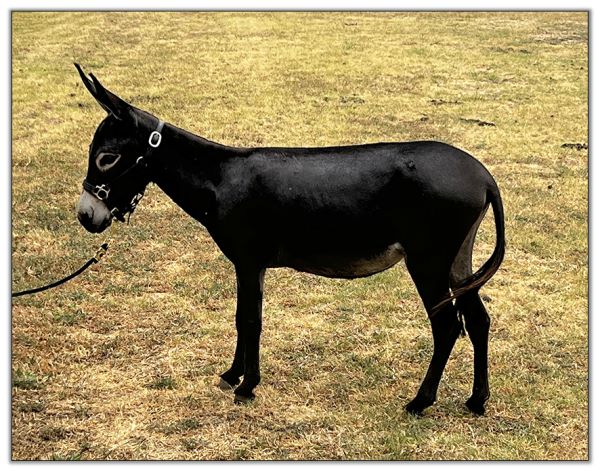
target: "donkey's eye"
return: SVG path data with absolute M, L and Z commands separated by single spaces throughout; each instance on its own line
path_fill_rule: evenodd
M 100 153 L 96 159 L 96 164 L 98 168 L 102 171 L 106 171 L 114 166 L 120 158 L 120 154 L 106 153 Z

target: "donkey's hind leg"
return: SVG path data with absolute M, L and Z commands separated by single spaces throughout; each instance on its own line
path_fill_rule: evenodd
M 457 302 L 457 306 L 460 312 L 462 312 L 465 320 L 466 329 L 473 345 L 474 353 L 474 376 L 472 394 L 470 398 L 466 401 L 466 406 L 474 413 L 482 416 L 485 412 L 485 403 L 489 397 L 488 368 L 488 344 L 490 321 L 489 316 L 478 293 L 476 292 L 471 292 L 460 298 Z
M 440 267 L 439 259 L 428 257 L 412 257 L 408 256 L 406 261 L 408 270 L 412 277 L 430 319 L 433 337 L 434 349 L 431 361 L 424 379 L 415 398 L 405 406 L 409 413 L 418 414 L 435 402 L 437 391 L 444 369 L 456 340 L 461 331 L 461 324 L 458 318 L 455 306 L 451 302 L 434 312 L 433 308 L 449 291 L 449 266 Z
M 474 378 L 472 394 L 465 404 L 475 414 L 482 415 L 485 411 L 485 403 L 489 397 L 488 370 L 488 342 L 490 319 L 481 299 L 477 291 L 472 291 L 460 297 L 456 302 L 459 313 L 463 316 L 467 332 L 472 343 L 474 351 Z M 472 274 L 472 255 L 475 236 L 483 216 L 474 224 L 462 245 L 451 269 L 450 278 L 451 287 L 454 287 Z

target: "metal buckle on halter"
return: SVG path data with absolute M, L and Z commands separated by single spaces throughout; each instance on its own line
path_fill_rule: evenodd
M 110 212 L 113 217 L 121 222 L 123 222 L 125 221 L 124 217 L 119 208 L 115 207 L 114 208 L 110 210 Z
M 107 199 L 110 191 L 110 189 L 106 188 L 104 184 L 97 186 L 94 189 L 93 193 L 99 200 L 104 201 Z
M 161 133 L 155 130 L 151 133 L 149 138 L 148 143 L 151 147 L 156 148 L 160 145 L 162 138 L 162 137 Z

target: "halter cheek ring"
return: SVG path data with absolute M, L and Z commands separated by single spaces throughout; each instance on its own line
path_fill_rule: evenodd
M 151 147 L 156 148 L 160 145 L 162 138 L 162 137 L 161 133 L 157 130 L 156 130 L 151 133 L 149 138 L 148 143 Z

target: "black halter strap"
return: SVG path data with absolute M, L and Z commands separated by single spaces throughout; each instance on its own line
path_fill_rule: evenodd
M 165 124 L 163 120 L 159 120 L 157 127 L 150 135 L 148 141 L 149 148 L 145 155 L 139 156 L 134 164 L 128 168 L 108 183 L 95 185 L 83 179 L 83 189 L 102 201 L 108 206 L 111 213 L 119 221 L 124 222 L 124 216 L 128 213 L 132 213 L 143 196 L 145 188 L 149 181 L 147 174 L 147 169 L 154 151 L 159 147 L 162 141 L 162 130 Z M 116 190 L 119 187 L 119 183 L 125 180 L 126 177 L 130 180 L 130 184 L 134 183 L 136 187 L 133 198 L 128 203 L 122 204 L 109 204 L 109 198 L 112 190 Z M 133 177 L 136 181 L 132 182 Z

